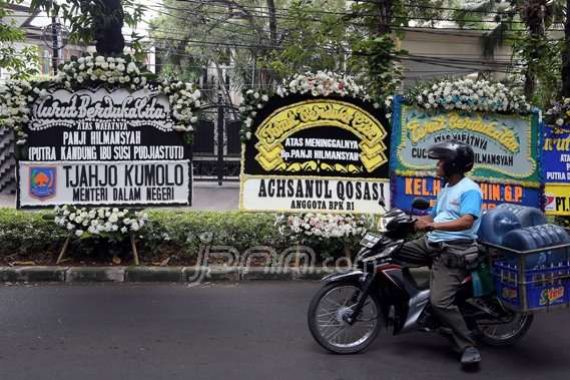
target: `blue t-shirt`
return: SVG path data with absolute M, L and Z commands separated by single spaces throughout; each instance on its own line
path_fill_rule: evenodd
M 480 224 L 480 220 L 482 205 L 482 194 L 480 188 L 475 182 L 465 177 L 453 186 L 446 185 L 440 192 L 438 196 L 436 207 L 432 209 L 431 215 L 436 223 L 450 222 L 456 220 L 465 215 L 471 215 L 476 219 L 470 229 L 459 231 L 442 231 L 438 230 L 432 231 L 427 234 L 429 241 L 434 242 L 450 241 L 460 239 L 477 239 L 477 234 Z

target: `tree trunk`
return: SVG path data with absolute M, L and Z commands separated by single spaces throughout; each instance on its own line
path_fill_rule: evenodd
M 566 16 L 564 26 L 565 37 L 564 40 L 564 45 L 562 51 L 562 68 L 561 72 L 562 78 L 562 96 L 566 97 L 570 97 L 570 16 L 568 13 L 570 10 L 570 0 L 566 0 Z
M 96 50 L 99 54 L 106 55 L 121 55 L 125 46 L 125 41 L 122 33 L 122 29 L 124 22 L 124 11 L 120 0 L 101 0 L 96 7 L 92 8 L 91 15 L 93 19 L 93 36 L 96 41 Z
M 267 0 L 267 7 L 269 22 L 269 33 L 270 31 L 269 40 L 269 50 L 275 49 L 278 44 L 277 37 L 277 22 L 275 0 Z M 260 85 L 269 85 L 274 84 L 275 79 L 273 75 L 270 71 L 265 68 L 260 69 L 259 82 Z
M 526 4 L 524 5 L 522 17 L 528 29 L 530 37 L 534 39 L 541 39 L 545 37 L 545 28 L 544 21 L 546 9 L 546 0 L 528 0 Z M 540 53 L 535 49 L 531 51 L 530 57 L 525 76 L 524 92 L 527 99 L 532 99 L 536 85 L 536 69 L 534 66 L 533 62 L 540 59 Z
M 275 47 L 277 44 L 277 27 L 276 12 L 275 1 L 273 0 L 267 0 L 267 4 L 269 20 L 270 40 L 272 47 Z
M 393 9 L 393 0 L 377 0 L 376 2 L 377 6 L 378 24 L 376 32 L 379 35 L 391 34 L 391 26 Z

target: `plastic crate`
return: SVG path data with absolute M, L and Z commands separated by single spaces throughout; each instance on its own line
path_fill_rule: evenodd
M 570 245 L 566 244 L 565 246 L 546 248 L 524 252 L 515 251 L 501 247 L 495 247 L 500 254 L 496 254 L 492 264 L 492 273 L 497 296 L 503 301 L 505 305 L 513 309 L 522 311 L 545 310 L 555 307 L 568 307 L 570 303 L 570 250 Z M 540 260 L 532 255 L 541 255 Z M 533 268 L 528 264 L 533 263 Z M 537 261 L 541 265 L 536 265 Z
M 496 261 L 493 265 L 493 274 L 496 292 L 500 299 L 510 307 L 519 310 L 535 310 L 557 306 L 565 305 L 570 303 L 570 265 L 561 265 L 556 267 L 539 269 L 527 270 L 524 271 L 524 281 L 519 281 L 519 272 L 518 265 L 514 265 L 507 261 Z

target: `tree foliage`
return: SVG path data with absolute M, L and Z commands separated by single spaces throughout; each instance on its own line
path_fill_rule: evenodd
M 90 44 L 97 40 L 98 36 L 101 36 L 101 29 L 109 28 L 115 24 L 123 23 L 134 29 L 141 20 L 146 8 L 146 7 L 135 0 L 67 0 L 63 1 L 45 0 L 31 0 L 30 10 L 42 10 L 51 15 L 63 18 L 70 26 L 70 40 L 77 43 Z M 131 39 L 131 46 L 138 55 L 142 54 L 142 47 L 140 43 L 141 36 L 133 32 Z
M 512 48 L 513 78 L 523 85 L 526 96 L 535 104 L 547 108 L 551 101 L 558 96 L 562 89 L 562 84 L 567 76 L 564 72 L 570 72 L 570 55 L 565 53 L 570 43 L 558 40 L 552 32 L 562 23 L 567 22 L 566 14 L 569 1 L 565 0 L 555 0 L 551 1 L 543 0 L 479 0 L 460 2 L 461 9 L 455 12 L 453 16 L 461 27 L 474 28 L 489 27 L 491 30 L 483 35 L 482 42 L 484 56 L 493 57 L 495 48 L 504 44 L 509 44 Z M 566 40 L 570 42 L 570 25 L 566 34 Z M 570 95 L 570 80 L 568 80 L 568 92 Z
M 270 71 L 266 69 L 262 71 L 256 64 L 278 44 L 279 30 L 269 31 L 269 21 L 272 17 L 276 23 L 277 10 L 271 12 L 266 1 L 234 1 L 230 0 L 181 2 L 172 0 L 164 0 L 161 7 L 156 7 L 159 11 L 159 16 L 151 23 L 151 36 L 157 48 L 161 75 L 167 78 L 178 78 L 191 81 L 204 77 L 205 68 L 213 68 L 217 73 L 218 82 L 213 82 L 211 77 L 203 84 L 205 97 L 217 102 L 218 89 L 223 90 L 226 101 L 230 102 L 230 85 L 238 88 L 246 84 L 267 85 L 271 80 Z M 272 2 L 275 7 L 282 7 L 282 2 Z
M 308 3 L 303 1 L 292 1 L 288 9 L 287 16 L 281 24 L 282 31 L 280 45 L 271 50 L 268 55 L 262 58 L 262 62 L 273 71 L 273 76 L 277 79 L 293 75 L 298 72 L 324 70 L 347 71 L 348 40 L 348 25 L 343 18 L 343 13 L 346 9 L 345 1 L 316 1 Z M 328 12 L 315 17 L 325 7 Z
M 165 0 L 162 15 L 153 23 L 154 29 L 152 35 L 162 52 L 162 75 L 198 78 L 203 74 L 202 68 L 209 65 L 226 66 L 224 70 L 233 86 L 272 87 L 282 79 L 298 72 L 325 70 L 345 72 L 357 76 L 372 90 L 375 97 L 382 98 L 392 93 L 397 87 L 401 71 L 398 61 L 399 52 L 397 34 L 401 35 L 399 27 L 408 25 L 414 17 L 419 24 L 430 23 L 429 18 L 438 16 L 442 11 L 436 8 L 444 4 L 443 0 L 421 0 L 414 2 L 394 0 L 360 1 L 330 0 L 289 0 L 273 1 L 267 0 L 181 1 Z
M 7 22 L 0 22 L 0 67 L 9 70 L 13 79 L 26 79 L 39 73 L 38 54 L 37 49 L 32 46 L 25 46 L 19 49 L 16 45 L 25 41 L 25 33 L 13 23 Z M 15 5 L 19 5 L 23 0 L 0 0 L 0 20 L 5 20 L 13 13 L 8 6 Z

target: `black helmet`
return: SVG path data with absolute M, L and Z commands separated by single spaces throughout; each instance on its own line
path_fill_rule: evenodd
M 474 151 L 469 145 L 455 140 L 449 140 L 431 146 L 428 151 L 428 157 L 432 159 L 442 160 L 444 161 L 443 168 L 446 177 L 454 174 L 461 174 L 469 172 L 473 168 L 474 162 Z

